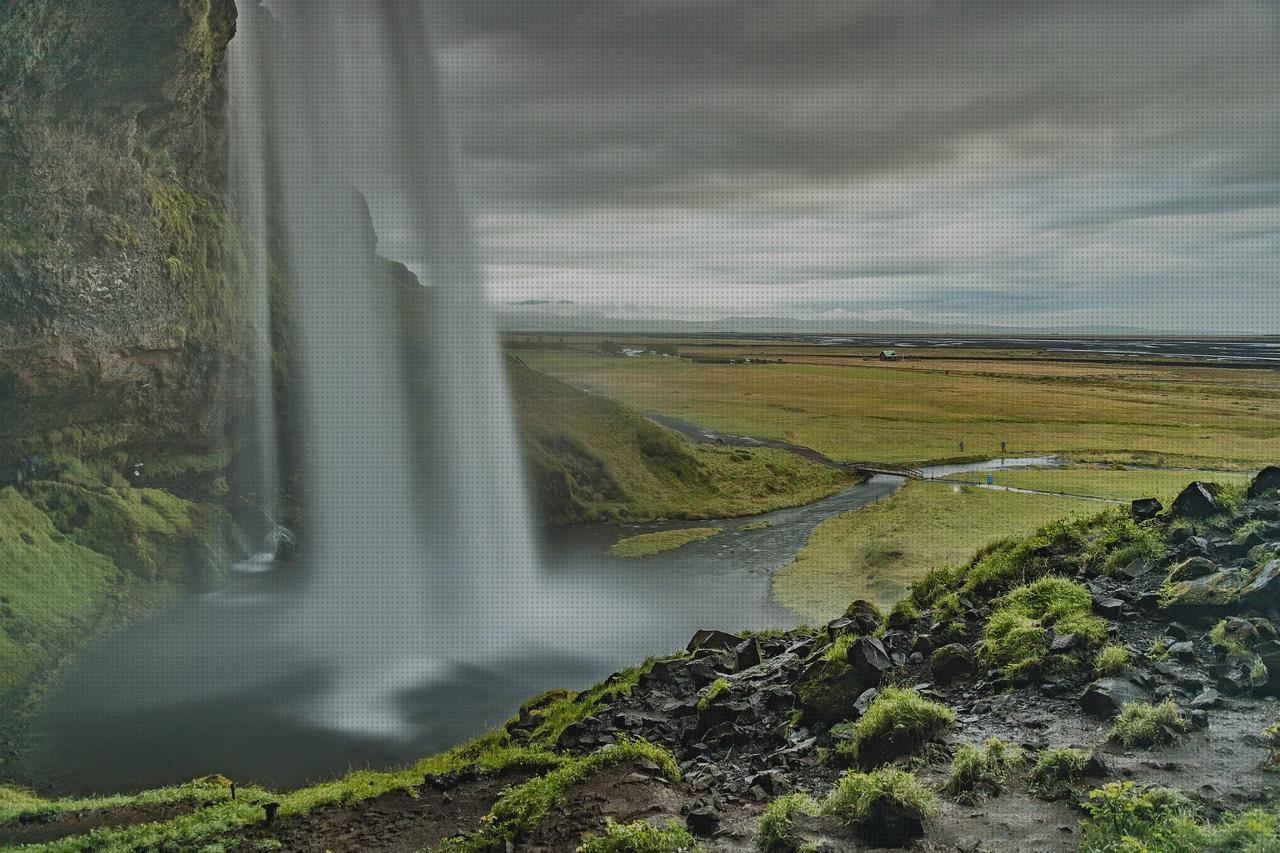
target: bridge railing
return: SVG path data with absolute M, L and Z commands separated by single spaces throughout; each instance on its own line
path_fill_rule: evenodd
M 913 467 L 889 463 L 871 462 L 857 462 L 847 464 L 850 469 L 868 474 L 878 474 L 903 477 L 909 479 L 924 479 L 924 475 L 921 469 Z

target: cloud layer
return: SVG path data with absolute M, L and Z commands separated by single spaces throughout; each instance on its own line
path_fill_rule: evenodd
M 1270 1 L 1186 2 L 950 0 L 437 0 L 439 63 L 499 300 L 566 299 L 625 315 L 704 319 L 735 314 L 817 315 L 841 311 L 870 316 L 1043 325 L 1098 323 L 1205 332 L 1280 331 L 1280 5 Z

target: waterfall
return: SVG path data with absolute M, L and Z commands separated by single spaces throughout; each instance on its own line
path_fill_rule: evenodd
M 398 725 L 394 693 L 440 669 L 517 643 L 537 575 L 535 550 L 499 340 L 487 302 L 475 243 L 462 203 L 419 0 L 268 0 L 266 6 L 244 2 L 230 53 L 235 188 L 250 239 L 255 309 L 270 311 L 266 247 L 278 247 L 291 280 L 297 381 L 304 491 L 306 592 L 277 627 L 283 643 L 301 643 L 329 668 L 326 696 L 305 712 L 319 724 L 365 731 L 391 731 Z M 269 341 L 260 341 L 257 393 L 259 413 L 272 413 Z M 257 441 L 274 442 L 274 424 L 258 418 Z M 265 448 L 260 457 L 275 466 L 275 452 Z

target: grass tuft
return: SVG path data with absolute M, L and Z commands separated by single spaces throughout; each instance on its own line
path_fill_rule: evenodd
M 853 830 L 860 838 L 875 843 L 917 834 L 903 825 L 920 824 L 934 813 L 936 808 L 934 795 L 921 785 L 911 773 L 896 768 L 883 768 L 869 773 L 849 771 L 840 777 L 821 807 L 822 814 Z
M 954 724 L 954 714 L 945 705 L 926 699 L 914 690 L 896 687 L 888 687 L 876 697 L 865 714 L 856 721 L 849 730 L 849 738 L 840 742 L 835 749 L 838 756 L 866 767 L 873 767 L 901 755 L 914 753 L 929 740 Z
M 1190 721 L 1181 714 L 1172 700 L 1167 699 L 1157 705 L 1141 702 L 1129 702 L 1123 706 L 1108 734 L 1108 739 L 1127 748 L 1142 747 L 1173 743 L 1190 730 Z
M 1116 644 L 1108 644 L 1100 650 L 1095 660 L 1094 671 L 1101 676 L 1117 676 L 1126 672 L 1132 664 L 1132 655 L 1126 647 Z
M 1010 771 L 1022 765 L 1026 757 L 1022 750 L 992 736 L 981 746 L 965 744 L 956 751 L 950 772 L 943 788 L 946 793 L 961 800 L 975 800 L 983 796 L 996 794 L 1001 791 Z
M 792 793 L 780 797 L 772 801 L 763 811 L 759 821 L 756 839 L 756 847 L 763 853 L 793 853 L 799 846 L 795 837 L 793 821 L 796 814 L 817 815 L 821 809 L 821 805 L 806 793 Z
M 702 696 L 699 697 L 696 706 L 699 711 L 705 711 L 715 700 L 720 694 L 730 689 L 730 683 L 724 678 L 718 678 L 708 686 Z
M 1063 799 L 1070 794 L 1074 786 L 1083 780 L 1090 757 L 1089 753 L 1076 748 L 1065 747 L 1044 750 L 1039 755 L 1028 776 L 1027 783 L 1028 790 L 1040 797 L 1051 800 Z

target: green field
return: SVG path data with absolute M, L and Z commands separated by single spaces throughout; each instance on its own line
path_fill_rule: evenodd
M 609 548 L 609 554 L 614 557 L 629 558 L 648 556 L 677 549 L 691 543 L 708 539 L 721 533 L 721 528 L 713 527 L 698 527 L 639 534 L 618 540 Z
M 833 493 L 853 481 L 851 475 L 780 450 L 697 445 L 604 396 L 588 394 L 517 364 L 511 367 L 511 382 L 543 517 L 550 522 L 717 518 L 758 514 L 780 508 L 808 503 Z
M 814 448 L 837 459 L 918 462 L 964 457 L 995 458 L 1005 440 L 1010 455 L 1056 452 L 1075 459 L 1249 469 L 1280 458 L 1280 376 L 1275 371 L 1165 366 L 1144 369 L 1089 360 L 1067 363 L 1002 360 L 998 354 L 940 366 L 878 364 L 864 360 L 833 364 L 788 362 L 784 364 L 708 364 L 669 358 L 628 358 L 573 351 L 539 350 L 519 353 L 530 364 L 578 387 L 588 387 L 642 411 L 658 411 L 723 431 L 779 439 Z
M 821 522 L 794 562 L 783 567 L 773 576 L 773 597 L 815 624 L 838 616 L 851 601 L 862 597 L 886 608 L 894 604 L 911 584 L 931 568 L 968 559 L 978 548 L 1003 537 L 1028 534 L 1049 521 L 1073 515 L 1093 515 L 1106 507 L 1099 502 L 1063 497 L 1020 494 L 913 480 L 889 498 L 863 508 Z
M 1200 480 L 1228 485 L 1248 483 L 1249 474 L 1190 470 L 1118 469 L 1088 466 L 1071 466 L 1057 469 L 1016 469 L 990 472 L 995 485 L 1123 500 L 1131 500 L 1144 497 L 1156 497 L 1167 505 L 1191 481 Z M 950 478 L 985 484 L 987 472 L 971 472 Z

